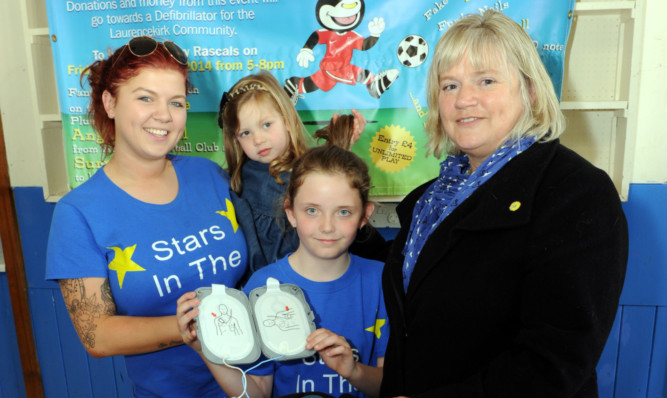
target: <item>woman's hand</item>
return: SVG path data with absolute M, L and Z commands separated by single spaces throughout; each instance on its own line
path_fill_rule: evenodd
M 198 314 L 200 310 L 196 307 L 200 304 L 200 300 L 196 298 L 196 292 L 187 292 L 180 297 L 177 301 L 177 308 L 176 315 L 179 331 L 184 343 L 188 345 L 196 351 L 201 354 L 202 350 L 201 343 L 198 339 L 197 334 L 197 326 L 194 319 Z

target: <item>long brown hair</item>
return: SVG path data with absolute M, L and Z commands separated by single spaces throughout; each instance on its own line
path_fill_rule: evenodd
M 309 149 L 308 151 L 295 162 L 285 195 L 285 202 L 292 206 L 299 189 L 303 184 L 308 175 L 314 173 L 319 173 L 331 175 L 338 174 L 346 177 L 351 188 L 357 189 L 364 209 L 369 201 L 369 194 L 371 187 L 371 180 L 368 166 L 359 156 L 352 152 L 335 145 L 324 145 Z

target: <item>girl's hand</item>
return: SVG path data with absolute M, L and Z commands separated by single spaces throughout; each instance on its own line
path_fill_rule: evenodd
M 200 304 L 200 300 L 196 298 L 195 292 L 187 292 L 180 297 L 177 301 L 177 309 L 176 314 L 179 331 L 184 343 L 188 345 L 196 351 L 201 354 L 202 351 L 201 344 L 197 337 L 197 326 L 194 319 L 198 314 L 200 310 L 196 307 Z
M 335 371 L 341 376 L 348 379 L 352 376 L 356 369 L 356 365 L 350 345 L 345 338 L 334 333 L 324 328 L 320 328 L 312 332 L 306 339 L 306 349 L 315 349 L 320 355 L 322 359 L 328 367 Z
M 348 149 L 352 147 L 359 139 L 361 135 L 365 129 L 367 122 L 365 118 L 361 113 L 354 109 L 350 109 L 353 116 L 353 123 L 352 130 L 350 133 L 350 143 Z M 332 123 L 335 123 L 339 116 L 337 113 L 332 116 Z
M 350 147 L 352 147 L 359 139 L 361 135 L 365 129 L 367 122 L 365 118 L 361 113 L 354 109 L 352 109 L 351 112 L 354 117 L 354 126 L 351 134 L 350 141 Z

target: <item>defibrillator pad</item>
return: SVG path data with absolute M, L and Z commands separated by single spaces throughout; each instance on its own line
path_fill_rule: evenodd
M 267 278 L 267 285 L 253 289 L 247 298 L 242 291 L 215 284 L 210 287 L 203 287 L 196 290 L 197 296 L 201 301 L 196 319 L 198 327 L 198 334 L 204 356 L 211 362 L 219 364 L 246 364 L 254 362 L 258 359 L 261 351 L 265 357 L 277 360 L 283 360 L 307 357 L 314 354 L 314 350 L 305 350 L 306 338 L 315 329 L 314 316 L 301 289 L 294 284 L 281 284 L 275 278 Z

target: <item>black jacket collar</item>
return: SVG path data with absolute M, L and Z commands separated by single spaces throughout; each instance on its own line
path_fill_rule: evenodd
M 448 218 L 456 219 L 461 221 L 457 228 L 469 230 L 474 230 L 504 227 L 526 222 L 531 212 L 535 194 L 544 172 L 551 161 L 559 144 L 558 140 L 545 143 L 536 143 L 524 152 L 513 159 L 494 176 L 481 186 L 452 213 Z M 398 205 L 397 210 L 401 226 L 407 229 L 412 219 L 412 212 L 416 202 L 436 179 L 427 182 L 414 190 Z M 512 203 L 518 204 L 518 209 L 510 210 Z M 477 207 L 474 212 L 469 212 L 473 206 Z M 484 206 L 475 206 L 481 202 Z

